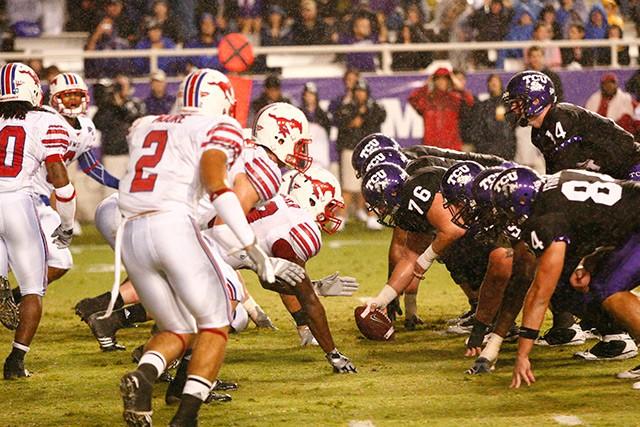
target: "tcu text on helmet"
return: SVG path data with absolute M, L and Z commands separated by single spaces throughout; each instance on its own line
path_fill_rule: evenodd
M 376 190 L 377 188 L 384 187 L 388 184 L 388 176 L 385 170 L 381 169 L 371 176 L 365 185 L 367 189 L 372 190 Z

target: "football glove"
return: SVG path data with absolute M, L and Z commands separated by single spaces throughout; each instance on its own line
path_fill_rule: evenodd
M 357 373 L 357 369 L 349 359 L 338 351 L 334 349 L 334 351 L 327 353 L 325 356 L 333 368 L 334 373 Z
M 281 258 L 270 257 L 269 259 L 274 269 L 275 277 L 293 287 L 302 282 L 306 276 L 306 272 L 304 268 L 296 264 Z
M 401 307 L 399 298 L 397 297 L 387 305 L 387 315 L 392 322 L 394 322 L 397 318 L 397 316 L 399 316 L 403 314 L 402 308 Z
M 488 373 L 491 373 L 495 368 L 495 363 L 481 356 L 476 359 L 472 367 L 465 371 L 466 374 L 473 375 Z
M 466 348 L 473 348 L 482 347 L 486 334 L 491 330 L 491 326 L 483 323 L 474 318 L 473 325 L 470 336 L 466 343 Z
M 73 235 L 73 229 L 69 229 L 67 230 L 63 229 L 62 225 L 59 225 L 52 234 L 51 237 L 53 237 L 53 242 L 59 249 L 63 249 L 68 248 L 71 242 Z
M 312 282 L 316 294 L 326 297 L 331 296 L 351 296 L 358 290 L 359 284 L 355 278 L 347 276 L 340 276 L 338 271 L 337 272 L 318 280 Z
M 256 240 L 254 243 L 244 248 L 244 249 L 251 260 L 254 264 L 254 271 L 257 273 L 261 280 L 271 284 L 275 283 L 275 276 L 274 267 L 269 258 L 262 249 L 258 245 Z

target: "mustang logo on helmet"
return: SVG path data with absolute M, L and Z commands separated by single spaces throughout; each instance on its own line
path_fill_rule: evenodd
M 318 198 L 322 197 L 325 193 L 329 192 L 333 198 L 335 195 L 335 190 L 334 186 L 327 182 L 325 182 L 309 177 L 309 178 L 313 185 L 313 192 L 314 196 Z
M 290 129 L 296 129 L 300 132 L 303 131 L 302 127 L 302 123 L 297 120 L 293 119 L 289 119 L 282 117 L 275 116 L 275 115 L 270 113 L 268 117 L 275 119 L 279 129 L 280 134 L 285 137 L 290 135 Z

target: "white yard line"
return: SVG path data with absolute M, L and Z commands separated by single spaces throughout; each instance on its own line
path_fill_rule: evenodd
M 105 244 L 86 244 L 78 245 L 74 246 L 73 243 L 70 247 L 70 252 L 71 250 L 72 254 L 77 254 L 85 252 L 100 250 L 104 250 L 109 248 L 109 246 Z
M 584 425 L 583 421 L 578 417 L 577 416 L 569 415 L 558 415 L 553 418 L 558 424 L 559 424 L 567 426 L 575 426 Z
M 375 427 L 375 424 L 370 420 L 352 420 L 348 422 L 348 427 Z
M 387 245 L 390 243 L 387 241 L 373 241 L 354 239 L 348 239 L 346 240 L 332 240 L 327 243 L 327 246 L 332 249 L 338 249 L 345 246 L 356 246 L 364 244 L 369 245 Z

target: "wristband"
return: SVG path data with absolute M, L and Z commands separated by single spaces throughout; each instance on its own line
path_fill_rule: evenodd
M 481 347 L 485 336 L 489 331 L 492 326 L 485 324 L 481 322 L 476 319 L 474 319 L 473 327 L 469 338 L 467 342 L 467 347 L 470 348 Z
M 524 326 L 520 326 L 519 331 L 519 337 L 521 338 L 534 340 L 538 338 L 539 334 L 539 330 L 532 329 Z
M 417 258 L 416 262 L 423 270 L 427 271 L 433 262 L 439 255 L 433 250 L 432 245 L 428 245 L 430 246 Z
M 383 308 L 385 307 L 398 296 L 397 291 L 392 287 L 386 284 L 377 296 L 375 298 L 373 302 L 377 304 L 378 308 Z

